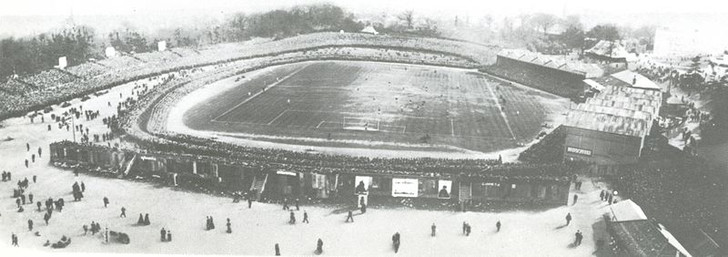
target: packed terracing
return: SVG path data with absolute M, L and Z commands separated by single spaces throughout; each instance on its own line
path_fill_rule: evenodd
M 392 62 L 470 68 L 475 68 L 493 57 L 494 50 L 483 49 L 479 46 L 483 52 L 470 52 L 469 56 L 432 49 L 439 46 L 431 45 L 423 49 L 401 47 L 350 45 L 336 46 L 327 45 L 320 47 L 234 60 L 218 63 L 211 67 L 198 68 L 176 71 L 173 79 L 140 98 L 136 105 L 120 115 L 120 129 L 128 140 L 142 149 L 156 151 L 204 156 L 216 156 L 238 160 L 262 167 L 289 169 L 316 170 L 324 169 L 329 170 L 354 172 L 358 170 L 377 171 L 391 173 L 432 173 L 434 177 L 443 174 L 461 174 L 471 176 L 497 177 L 502 179 L 564 181 L 571 170 L 563 165 L 529 165 L 511 164 L 503 165 L 499 160 L 489 159 L 394 158 L 373 158 L 301 152 L 280 149 L 249 147 L 210 139 L 175 133 L 167 130 L 167 119 L 170 111 L 183 96 L 213 82 L 229 77 L 275 65 L 315 60 L 343 60 Z M 456 42 L 454 46 L 441 47 L 449 51 L 456 51 L 464 47 L 461 42 Z M 327 36 L 338 37 L 342 35 L 326 33 Z M 418 41 L 424 39 L 410 39 Z
M 469 68 L 474 68 L 494 62 L 498 47 L 444 39 L 363 34 L 357 33 L 340 33 L 326 32 L 298 36 L 279 40 L 256 40 L 240 43 L 217 44 L 196 49 L 186 48 L 173 48 L 163 52 L 132 54 L 101 60 L 93 60 L 64 69 L 55 68 L 31 75 L 13 77 L 0 85 L 0 119 L 18 116 L 94 92 L 144 78 L 170 72 L 257 58 L 296 54 L 301 55 L 295 61 L 322 59 L 358 59 L 425 64 Z M 348 54 L 355 57 L 347 58 L 338 58 L 342 54 Z

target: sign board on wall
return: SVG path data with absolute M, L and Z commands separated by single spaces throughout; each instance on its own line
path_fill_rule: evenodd
M 452 186 L 452 181 L 448 180 L 439 180 L 438 183 L 438 198 L 443 199 L 449 199 L 451 198 Z
M 392 197 L 418 197 L 418 179 L 396 178 L 392 178 Z
M 58 61 L 58 66 L 56 66 L 60 69 L 63 69 L 68 66 L 67 61 L 67 57 L 65 56 L 61 57 L 60 57 Z
M 567 153 L 579 154 L 580 155 L 590 156 L 592 155 L 592 151 L 587 149 L 583 149 L 574 147 L 571 147 L 567 146 L 567 150 L 566 148 Z
M 366 176 L 356 176 L 355 179 L 355 194 L 358 195 L 368 195 L 370 187 L 372 184 L 372 177 Z
M 157 43 L 158 49 L 159 52 L 164 51 L 168 48 L 167 47 L 166 41 L 160 41 Z

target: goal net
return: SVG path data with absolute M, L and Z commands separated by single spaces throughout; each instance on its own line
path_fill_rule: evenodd
M 351 130 L 372 131 L 379 131 L 380 127 L 380 119 L 361 117 L 343 117 L 342 128 L 346 130 Z

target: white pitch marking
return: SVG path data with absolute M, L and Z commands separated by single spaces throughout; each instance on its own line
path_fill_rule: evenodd
M 325 121 L 323 120 L 316 126 L 317 130 L 321 125 L 325 123 Z
M 451 134 L 454 138 L 455 137 L 454 128 L 454 123 L 453 119 L 450 119 L 451 123 Z
M 285 110 L 281 112 L 281 113 L 268 123 L 268 125 L 270 125 L 279 118 L 285 113 L 289 110 Z

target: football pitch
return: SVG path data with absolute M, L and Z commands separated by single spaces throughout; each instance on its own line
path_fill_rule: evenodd
M 251 134 L 281 137 L 275 140 L 285 142 L 285 138 L 296 138 L 299 145 L 302 138 L 318 138 L 355 145 L 359 142 L 382 142 L 407 145 L 444 145 L 478 151 L 487 152 L 516 147 L 518 143 L 529 142 L 539 133 L 547 115 L 559 111 L 552 105 L 542 104 L 558 98 L 540 92 L 511 85 L 482 74 L 466 70 L 413 65 L 366 62 L 310 62 L 280 66 L 254 77 L 241 79 L 236 86 L 194 107 L 185 113 L 184 122 L 190 129 Z

